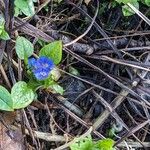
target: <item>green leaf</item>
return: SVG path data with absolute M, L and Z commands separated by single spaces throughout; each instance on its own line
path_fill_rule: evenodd
M 28 83 L 27 83 L 29 88 L 31 88 L 34 92 L 39 89 L 39 88 L 43 86 L 43 85 L 42 81 L 38 81 L 36 80 L 31 76 L 30 75 L 30 79 Z
M 92 150 L 93 144 L 92 137 L 90 136 L 83 138 L 77 138 L 75 139 L 73 144 L 70 145 L 71 150 Z
M 138 0 L 115 0 L 119 3 L 124 3 L 122 4 L 133 3 L 137 3 Z
M 35 95 L 32 89 L 28 87 L 26 82 L 22 81 L 20 81 L 16 83 L 12 88 L 11 92 L 11 96 L 13 103 L 13 108 L 16 109 L 24 108 L 26 107 L 34 100 L 35 96 Z
M 79 71 L 75 68 L 71 66 L 69 68 L 69 73 L 70 73 L 77 76 L 80 75 Z
M 26 16 L 33 16 L 35 13 L 34 5 L 33 0 L 15 0 L 15 5 L 17 8 L 19 8 L 14 10 L 18 11 L 18 9 L 20 9 Z M 19 13 L 17 12 L 15 12 L 15 14 Z
M 9 93 L 7 89 L 6 89 L 2 86 L 0 86 L 0 110 L 11 111 L 13 111 L 13 104 L 10 93 Z
M 0 17 L 0 39 L 6 40 L 10 39 L 9 35 L 8 34 L 5 30 L 4 26 L 5 22 L 4 18 L 1 14 Z
M 0 27 L 0 36 L 3 31 Z
M 131 9 L 131 8 L 126 5 L 122 6 L 122 11 L 124 16 L 130 16 L 136 13 Z M 116 0 L 117 2 L 121 4 L 121 3 L 125 4 L 130 3 L 131 4 L 138 9 L 139 9 L 139 5 L 138 0 L 131 0 L 133 1 L 129 0 Z
M 49 86 L 49 87 L 55 91 L 53 92 L 59 93 L 59 94 L 63 95 L 64 91 L 63 87 L 62 87 L 58 84 L 56 83 Z
M 97 148 L 99 148 L 101 150 L 114 150 L 113 145 L 114 145 L 114 141 L 111 139 L 107 138 L 107 139 L 100 140 L 97 142 L 96 143 Z
M 108 137 L 113 138 L 115 134 L 115 130 L 116 129 L 113 128 L 109 129 L 108 133 Z
M 0 34 L 0 39 L 7 40 L 11 39 L 10 38 L 7 32 L 3 29 Z
M 122 11 L 124 16 L 130 16 L 136 13 L 129 7 L 130 6 L 125 5 L 123 6 L 122 7 Z M 137 2 L 135 3 L 131 3 L 132 5 L 138 9 L 139 9 L 139 3 Z
M 62 96 L 64 92 L 64 91 L 63 87 L 62 87 L 53 80 L 52 77 L 47 78 L 45 81 L 44 79 L 43 87 L 45 88 L 49 88 L 53 91 L 52 92 L 61 94 Z
M 4 25 L 0 25 L 0 35 L 1 35 L 4 29 Z
M 14 10 L 15 14 L 14 15 L 16 18 L 20 13 L 21 15 L 21 10 L 17 7 L 15 5 Z
M 51 43 L 47 45 L 46 45 L 40 50 L 40 54 L 38 55 L 42 56 L 46 56 L 53 60 L 56 65 L 59 64 L 62 58 L 62 41 L 55 41 Z
M 3 27 L 4 30 L 4 28 L 5 21 L 3 15 L 0 14 L 0 27 Z
M 27 59 L 26 58 L 31 56 L 33 54 L 34 48 L 33 50 L 33 45 L 30 41 L 23 37 L 19 36 L 18 35 L 16 42 L 16 46 L 15 46 L 16 48 L 16 52 L 19 58 L 23 60 L 23 59 Z
M 150 6 L 150 0 L 145 0 L 145 4 L 148 6 Z
M 55 82 L 51 77 L 50 75 L 48 78 L 43 81 L 42 80 L 42 84 L 44 88 L 48 88 L 52 85 L 56 83 Z

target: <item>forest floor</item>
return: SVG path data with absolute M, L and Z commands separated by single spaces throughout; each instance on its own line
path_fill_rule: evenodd
M 64 89 L 64 94 L 61 95 L 40 89 L 38 92 L 37 100 L 24 109 L 13 112 L 1 112 L 0 137 L 2 150 L 13 149 L 18 150 L 23 148 L 32 150 L 47 150 L 51 149 L 58 150 L 69 149 L 69 142 L 78 137 L 89 132 L 95 140 L 105 138 L 112 138 L 115 142 L 115 147 L 120 150 L 129 149 L 137 150 L 142 149 L 150 149 L 150 75 L 149 71 L 150 65 L 150 19 L 146 22 L 142 17 L 137 14 L 132 15 L 128 17 L 123 16 L 121 5 L 112 6 L 112 1 L 103 1 L 99 3 L 95 0 L 87 1 L 79 1 L 75 0 L 67 1 L 63 0 L 59 3 L 54 1 L 49 1 L 46 6 L 44 0 L 39 3 L 35 3 L 35 8 L 41 8 L 34 16 L 30 18 L 20 15 L 17 17 L 12 16 L 12 31 L 11 33 L 12 39 L 8 41 L 0 41 L 0 55 L 3 50 L 3 59 L 0 70 L 0 84 L 10 90 L 15 81 L 22 80 L 27 81 L 26 73 L 20 69 L 24 67 L 22 62 L 16 57 L 15 50 L 15 38 L 18 34 L 24 36 L 34 44 L 35 50 L 35 55 L 38 54 L 42 45 L 57 40 L 62 40 L 63 44 L 63 58 L 58 67 L 60 69 L 61 77 L 58 82 Z M 150 9 L 145 4 L 140 4 L 140 12 L 145 16 L 150 17 Z M 1 0 L 0 10 L 5 10 Z M 23 132 L 14 130 L 19 127 Z M 11 127 L 15 128 L 12 132 Z M 18 143 L 22 148 L 19 148 Z

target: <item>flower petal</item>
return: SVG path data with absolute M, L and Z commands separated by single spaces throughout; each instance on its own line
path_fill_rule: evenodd
M 31 68 L 34 75 L 35 75 L 36 79 L 41 80 L 42 80 L 46 79 L 49 75 L 51 71 L 55 66 L 52 60 L 47 57 L 43 56 L 39 57 L 36 61 L 36 59 L 32 58 L 28 60 L 29 67 Z
M 48 72 L 43 70 L 44 71 L 35 71 L 34 74 L 36 78 L 36 79 L 40 80 L 44 80 L 44 79 L 48 78 L 49 74 Z
M 29 68 L 35 67 L 34 66 L 36 62 L 36 59 L 35 58 L 32 58 L 28 59 L 28 64 Z

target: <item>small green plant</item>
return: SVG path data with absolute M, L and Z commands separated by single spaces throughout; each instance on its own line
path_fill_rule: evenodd
M 27 16 L 28 17 L 30 17 L 34 15 L 35 13 L 35 8 L 34 3 L 38 2 L 38 0 L 16 0 L 14 1 L 15 7 L 15 16 L 17 16 L 23 14 Z M 64 0 L 54 0 L 54 2 L 58 3 L 58 4 L 62 2 Z M 45 10 L 47 10 L 47 6 L 45 6 Z
M 94 142 L 90 134 L 89 136 L 88 136 L 84 138 L 76 138 L 74 139 L 74 143 L 70 145 L 70 149 L 73 150 L 115 150 L 115 148 L 113 148 L 114 142 L 113 140 L 108 138 L 106 139 L 100 140 L 96 142 Z
M 139 9 L 139 2 L 140 2 L 148 6 L 150 6 L 150 0 L 114 0 L 116 1 L 120 4 L 123 4 L 122 9 L 123 15 L 126 16 L 130 16 L 136 13 L 132 10 L 130 9 L 132 8 L 130 8 L 125 4 L 130 3 L 131 4 L 138 9 Z
M 6 40 L 10 39 L 10 38 L 8 34 L 5 30 L 4 24 L 5 26 L 5 21 L 2 15 L 0 15 L 0 39 Z
M 18 15 L 23 13 L 24 15 L 28 16 L 32 16 L 36 13 L 35 12 L 34 2 L 37 2 L 37 0 L 15 0 L 14 5 L 15 3 L 15 16 L 19 16 Z
M 0 86 L 0 110 L 10 111 L 14 111 L 16 109 L 24 108 L 28 106 L 36 97 L 36 93 L 37 89 L 42 88 L 50 89 L 52 92 L 56 92 L 60 94 L 63 94 L 63 88 L 59 85 L 57 83 L 58 77 L 57 77 L 59 72 L 58 71 L 56 65 L 58 65 L 60 62 L 62 58 L 62 42 L 60 41 L 55 41 L 46 45 L 40 50 L 39 57 L 37 58 L 32 57 L 34 50 L 33 44 L 27 39 L 25 37 L 19 36 L 18 36 L 16 40 L 16 45 L 15 47 L 17 56 L 22 60 L 24 61 L 25 66 L 29 80 L 27 83 L 24 81 L 20 81 L 15 84 L 14 85 L 11 90 L 10 94 L 7 89 L 2 86 Z
M 112 126 L 108 131 L 108 137 L 111 138 L 117 137 L 116 133 L 117 135 L 117 133 L 122 131 L 123 129 L 123 128 L 122 124 L 118 121 L 118 122 L 112 124 Z

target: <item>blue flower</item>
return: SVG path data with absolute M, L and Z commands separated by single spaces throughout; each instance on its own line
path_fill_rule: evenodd
M 36 78 L 36 79 L 40 80 L 44 80 L 44 79 L 48 78 L 49 75 L 51 71 L 54 67 L 55 66 L 52 60 L 47 57 L 43 56 L 39 57 L 38 59 L 32 58 L 28 60 L 28 64 L 31 69 L 33 73 Z
M 35 58 L 31 58 L 29 59 L 28 60 L 28 64 L 29 68 L 31 68 L 35 65 L 36 61 L 36 59 Z

